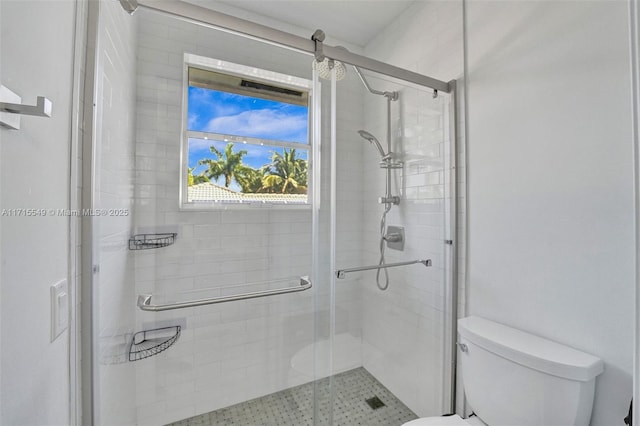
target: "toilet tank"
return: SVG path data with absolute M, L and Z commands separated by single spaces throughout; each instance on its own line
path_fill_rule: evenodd
M 540 426 L 589 425 L 595 388 L 595 378 L 604 371 L 602 359 L 555 342 L 482 318 L 472 316 L 459 320 L 458 325 L 461 370 L 466 398 L 475 414 L 489 426 Z

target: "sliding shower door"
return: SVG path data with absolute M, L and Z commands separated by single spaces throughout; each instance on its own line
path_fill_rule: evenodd
M 93 313 L 94 325 L 94 417 L 98 425 L 156 425 L 189 420 L 215 425 L 234 420 L 238 424 L 313 424 L 317 319 L 328 321 L 330 309 L 327 300 L 315 300 L 316 288 L 329 288 L 329 283 L 311 283 L 313 248 L 314 189 L 312 183 L 314 147 L 311 136 L 314 95 L 309 56 L 145 10 L 127 16 L 117 2 L 103 1 L 97 16 L 97 137 L 94 145 L 97 208 L 120 207 L 123 216 L 97 218 Z
M 447 94 L 434 94 L 432 90 L 406 84 L 362 70 L 368 85 L 380 92 L 388 92 L 388 97 L 368 91 L 350 66 L 345 78 L 335 83 L 335 93 L 326 95 L 332 100 L 328 130 L 333 133 L 322 141 L 331 141 L 335 150 L 330 170 L 332 182 L 329 233 L 335 247 L 330 251 L 331 291 L 330 345 L 331 349 L 331 416 L 334 424 L 399 425 L 416 417 L 440 415 L 451 411 L 452 252 L 454 200 L 452 192 L 451 97 Z
M 92 402 L 95 425 L 219 424 L 318 425 L 399 425 L 415 417 L 449 412 L 451 361 L 452 224 L 450 97 L 364 71 L 369 86 L 394 96 L 371 94 L 352 67 L 326 63 L 319 67 L 310 56 L 142 9 L 130 17 L 115 1 L 92 2 L 91 21 L 95 42 L 94 96 L 86 105 L 96 105 L 91 146 L 85 152 L 92 161 L 91 207 L 106 214 L 91 218 L 92 246 L 83 271 L 92 271 L 92 286 L 85 288 L 92 321 Z

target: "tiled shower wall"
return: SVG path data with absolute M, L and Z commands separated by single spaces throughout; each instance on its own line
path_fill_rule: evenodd
M 444 244 L 450 222 L 450 204 L 448 159 L 450 144 L 449 134 L 450 102 L 446 94 L 432 100 L 430 92 L 371 78 L 371 83 L 379 90 L 400 90 L 399 100 L 392 103 L 392 150 L 401 153 L 406 165 L 403 172 L 394 172 L 393 194 L 402 196 L 401 204 L 392 209 L 386 223 L 405 227 L 407 247 L 401 252 L 387 249 L 387 262 L 432 258 L 434 267 L 426 269 L 418 265 L 390 270 L 390 287 L 385 293 L 376 288 L 374 273 L 363 279 L 364 302 L 363 329 L 364 365 L 371 373 L 420 416 L 437 415 L 447 412 L 447 384 L 449 348 L 446 331 L 449 324 L 447 295 L 450 291 L 451 277 L 450 261 L 451 247 Z M 445 81 L 461 78 L 463 72 L 462 41 L 462 2 L 416 2 L 364 48 L 368 56 Z M 379 159 L 374 149 L 365 151 L 365 212 L 363 248 L 366 263 L 377 262 L 381 206 L 375 202 L 384 192 L 384 171 L 377 166 Z M 386 133 L 386 104 L 384 98 L 365 95 L 365 128 L 383 141 Z M 458 134 L 458 156 L 461 177 L 463 175 L 464 147 Z M 460 294 L 464 295 L 464 259 L 462 255 L 459 259 Z M 464 211 L 460 211 L 459 231 L 463 231 Z M 459 199 L 464 200 L 463 183 L 459 182 Z M 464 252 L 464 241 L 460 239 L 460 253 Z
M 99 402 L 95 407 L 99 424 L 130 424 L 135 422 L 135 367 L 126 361 L 125 354 L 135 321 L 134 305 L 135 301 L 133 263 L 127 247 L 133 221 L 135 122 L 135 80 L 136 56 L 135 48 L 136 32 L 135 20 L 125 13 L 117 2 L 99 2 L 100 14 L 98 53 L 96 75 L 98 92 L 96 138 L 94 147 L 97 165 L 95 203 L 97 209 L 120 210 L 124 214 L 93 217 L 97 234 L 98 251 L 95 263 L 100 264 L 100 272 L 94 275 L 94 290 L 97 294 L 98 306 L 94 306 L 99 336 L 97 340 L 99 349 L 95 359 L 99 375 L 94 389 Z
M 190 53 L 303 77 L 311 78 L 311 58 L 249 40 L 142 11 L 139 15 L 137 79 L 137 121 L 135 199 L 135 232 L 178 232 L 177 242 L 170 247 L 135 252 L 135 287 L 137 293 L 153 293 L 159 300 L 200 298 L 266 289 L 265 285 L 246 284 L 311 274 L 311 210 L 276 208 L 243 210 L 179 211 L 179 185 L 183 76 L 183 53 Z M 316 317 L 312 291 L 159 313 L 137 311 L 136 330 L 171 325 L 183 325 L 182 334 L 176 345 L 158 356 L 136 362 L 137 416 L 139 424 L 156 424 L 179 420 L 313 380 L 313 364 L 302 362 L 296 370 L 291 367 L 294 356 L 314 341 L 317 322 L 329 323 L 329 306 L 320 306 Z M 360 310 L 357 286 L 345 286 L 340 291 L 340 304 L 337 308 L 337 330 L 360 338 Z M 353 133 L 361 124 L 359 88 L 352 78 L 341 83 L 345 90 L 342 104 L 345 112 L 339 125 Z M 361 146 L 344 144 L 338 154 L 352 159 L 348 169 L 341 170 L 341 193 L 360 193 L 359 171 Z M 349 242 L 341 253 L 342 257 L 358 263 L 360 203 L 354 203 L 344 209 L 349 229 L 342 238 Z M 327 295 L 329 282 L 314 283 L 316 292 Z M 274 286 L 296 285 L 296 280 Z

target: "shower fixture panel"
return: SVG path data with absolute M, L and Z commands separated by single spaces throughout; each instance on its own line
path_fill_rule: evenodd
M 405 242 L 405 234 L 404 227 L 396 226 L 388 226 L 387 231 L 383 238 L 385 241 L 388 248 L 396 250 L 403 251 Z
M 390 243 L 397 247 L 403 247 L 403 236 L 401 242 L 398 232 L 393 235 L 385 234 L 386 226 L 386 218 L 392 207 L 400 204 L 401 198 L 391 194 L 392 183 L 391 170 L 403 168 L 403 163 L 397 160 L 397 155 L 391 150 L 391 102 L 399 100 L 399 92 L 378 91 L 372 88 L 358 68 L 354 66 L 356 72 L 364 85 L 370 93 L 386 97 L 387 115 L 386 152 L 375 136 L 364 130 L 358 130 L 360 136 L 371 143 L 378 151 L 381 156 L 379 166 L 385 170 L 385 195 L 378 198 L 378 202 L 384 205 L 384 210 L 381 216 L 380 225 L 380 236 L 379 245 L 380 257 L 378 263 L 379 267 L 376 272 L 376 284 L 379 289 L 383 291 L 387 289 L 389 285 L 389 275 L 385 265 L 385 248 Z M 384 283 L 381 282 L 381 273 L 384 273 Z M 391 240 L 386 240 L 388 236 Z

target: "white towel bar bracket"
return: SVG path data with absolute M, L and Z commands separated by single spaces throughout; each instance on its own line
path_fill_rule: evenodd
M 14 130 L 20 130 L 20 115 L 27 115 L 45 117 L 50 117 L 52 112 L 52 102 L 45 97 L 38 96 L 35 106 L 21 104 L 22 98 L 11 90 L 4 86 L 0 86 L 0 126 Z

